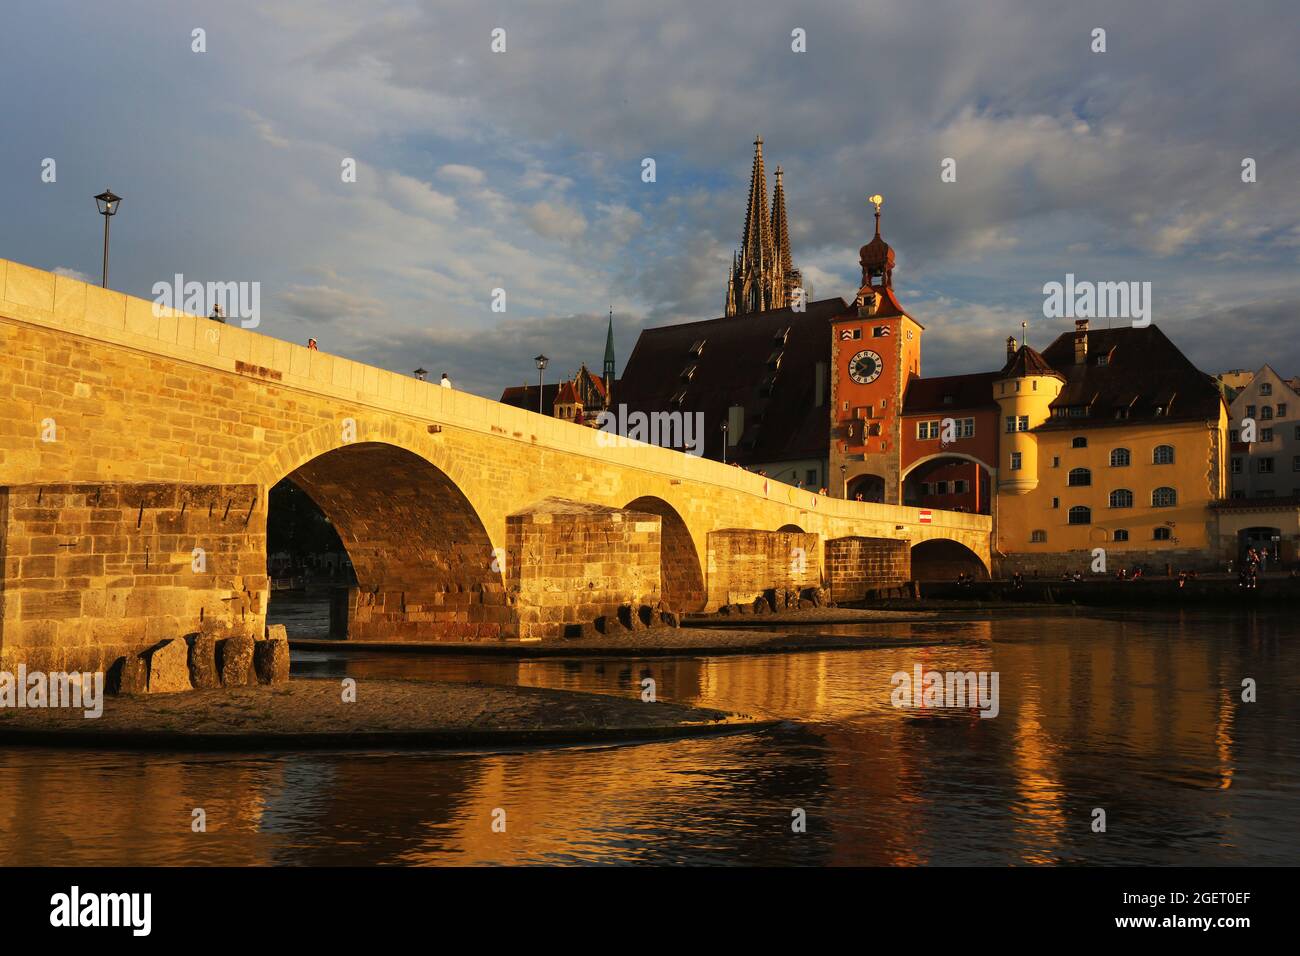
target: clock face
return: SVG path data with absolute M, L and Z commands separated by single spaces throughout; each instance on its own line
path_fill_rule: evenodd
M 859 384 L 870 384 L 878 378 L 883 369 L 882 360 L 878 353 L 871 350 L 862 350 L 853 356 L 849 363 L 849 374 L 852 380 Z

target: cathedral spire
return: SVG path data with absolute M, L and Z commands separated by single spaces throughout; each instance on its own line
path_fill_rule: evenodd
M 761 268 L 771 262 L 766 181 L 763 153 L 763 141 L 760 135 L 754 142 L 755 149 L 744 231 L 741 242 L 742 263 L 752 268 Z
M 782 172 L 778 166 L 772 206 L 768 207 L 762 136 L 754 141 L 755 149 L 744 229 L 738 254 L 734 255 L 728 286 L 725 316 L 783 308 L 790 304 L 793 289 L 802 282 L 799 273 L 793 266 L 790 254 Z
M 614 379 L 616 363 L 614 348 L 614 343 L 612 321 L 612 303 L 609 312 L 609 320 L 603 367 L 607 402 L 612 401 L 612 384 Z

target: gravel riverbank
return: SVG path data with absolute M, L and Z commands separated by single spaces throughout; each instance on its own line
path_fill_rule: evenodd
M 442 682 L 358 679 L 354 703 L 344 702 L 340 680 L 295 679 L 286 684 L 105 699 L 102 716 L 88 720 L 79 709 L 0 709 L 0 743 L 15 744 L 194 750 L 270 750 L 382 748 L 459 749 L 640 741 L 763 729 L 776 721 L 664 702 L 642 703 L 640 699 L 536 688 Z

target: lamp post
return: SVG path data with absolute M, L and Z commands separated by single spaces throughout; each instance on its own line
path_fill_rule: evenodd
M 544 372 L 549 361 L 548 357 L 543 354 L 539 354 L 535 359 L 535 363 L 539 373 L 539 414 L 545 414 L 543 398 Z
M 722 441 L 722 453 L 721 462 L 725 465 L 727 462 L 726 453 L 727 455 L 727 441 L 728 423 L 724 421 L 721 423 Z
M 847 482 L 846 473 L 847 469 L 845 464 L 841 464 L 840 467 L 842 483 L 842 497 L 847 500 Z
M 94 197 L 97 203 L 99 213 L 104 216 L 104 234 L 102 280 L 102 287 L 107 288 L 107 281 L 109 250 L 109 232 L 110 220 L 117 212 L 122 197 L 113 194 L 109 188 L 105 192 Z

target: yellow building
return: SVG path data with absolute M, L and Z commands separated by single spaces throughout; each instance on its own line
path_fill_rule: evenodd
M 994 549 L 1004 574 L 1090 571 L 1096 547 L 1105 550 L 1108 573 L 1141 564 L 1163 574 L 1165 567 L 1212 570 L 1221 564 L 1211 503 L 1227 496 L 1228 411 L 1215 380 L 1196 369 L 1156 326 L 1090 330 L 1086 320 L 1079 320 L 1075 332 L 1062 334 L 1041 354 L 1025 345 L 1016 351 L 992 386 L 1001 413 Z

